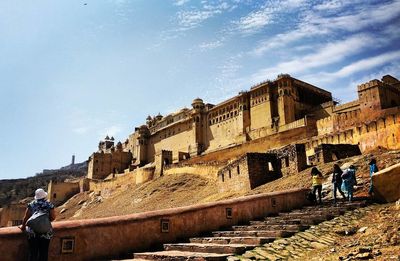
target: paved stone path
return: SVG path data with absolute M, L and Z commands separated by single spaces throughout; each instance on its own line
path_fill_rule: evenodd
M 328 221 L 325 221 L 317 225 L 311 227 L 305 231 L 297 233 L 291 237 L 282 239 L 278 239 L 271 243 L 265 244 L 247 252 L 240 256 L 234 256 L 228 257 L 228 261 L 247 260 L 287 260 L 298 259 L 303 260 L 304 255 L 317 249 L 330 248 L 334 246 L 336 241 L 343 235 L 352 234 L 356 232 L 356 230 L 353 223 L 365 215 L 366 212 L 370 210 L 371 206 L 349 211 Z
M 329 203 L 319 206 L 311 206 L 285 213 L 272 217 L 267 217 L 263 220 L 253 221 L 244 226 L 234 226 L 228 231 L 218 231 L 212 232 L 212 237 L 191 238 L 189 242 L 169 244 L 164 244 L 164 251 L 140 253 L 134 253 L 134 260 L 228 260 L 232 261 L 241 260 L 284 260 L 300 258 L 309 251 L 332 246 L 340 234 L 352 233 L 356 232 L 351 226 L 352 221 L 359 219 L 368 209 L 363 201 L 349 203 L 345 202 L 334 205 Z

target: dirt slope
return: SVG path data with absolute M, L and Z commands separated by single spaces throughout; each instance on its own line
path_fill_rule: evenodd
M 82 193 L 75 196 L 58 209 L 58 220 L 67 219 L 75 219 L 103 217 L 119 215 L 184 206 L 200 203 L 211 202 L 246 195 L 277 191 L 293 188 L 304 188 L 311 187 L 310 168 L 303 171 L 274 181 L 261 186 L 249 192 L 243 191 L 235 192 L 219 193 L 215 182 L 204 177 L 190 174 L 174 175 L 167 175 L 147 183 L 139 185 L 127 184 L 114 190 L 102 195 L 96 195 L 93 193 Z M 356 195 L 366 195 L 368 190 L 369 180 L 368 163 L 372 155 L 377 159 L 377 164 L 380 169 L 387 167 L 400 162 L 400 151 L 378 151 L 370 154 L 358 156 L 339 161 L 338 163 L 344 167 L 354 164 L 357 168 L 358 186 L 356 190 Z M 326 197 L 331 197 L 330 192 L 330 176 L 333 164 L 333 163 L 321 164 L 318 167 L 324 175 L 325 180 L 324 193 Z

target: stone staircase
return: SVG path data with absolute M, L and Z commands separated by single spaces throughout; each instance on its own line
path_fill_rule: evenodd
M 308 229 L 312 226 L 342 215 L 347 211 L 362 207 L 366 205 L 366 201 L 356 201 L 351 203 L 347 202 L 341 202 L 336 205 L 328 202 L 317 206 L 308 206 L 285 213 L 280 213 L 276 216 L 266 217 L 262 220 L 250 221 L 248 225 L 242 225 L 232 226 L 229 230 L 212 232 L 209 237 L 190 238 L 189 242 L 181 243 L 164 244 L 164 251 L 139 253 L 133 254 L 134 259 L 129 260 L 206 260 L 214 261 L 231 259 L 236 259 L 235 255 L 242 255 L 259 246 L 266 245 L 275 241 L 290 237 L 300 232 Z

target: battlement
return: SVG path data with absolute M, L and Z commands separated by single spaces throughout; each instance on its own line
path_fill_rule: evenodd
M 361 84 L 357 86 L 359 92 L 362 91 L 366 90 L 367 89 L 375 87 L 382 86 L 385 84 L 380 81 L 376 79 L 374 79 L 366 83 Z

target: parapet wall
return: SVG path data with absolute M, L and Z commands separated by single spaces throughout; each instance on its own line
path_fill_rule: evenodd
M 49 251 L 49 260 L 61 261 L 78 260 L 93 260 L 117 257 L 123 254 L 148 250 L 163 243 L 173 242 L 180 238 L 184 238 L 196 236 L 203 232 L 215 230 L 228 226 L 260 218 L 270 214 L 301 207 L 307 202 L 306 195 L 309 189 L 295 189 L 278 192 L 261 194 L 216 202 L 151 212 L 114 217 L 84 220 L 54 222 L 55 237 L 51 241 Z M 28 248 L 26 237 L 17 227 L 0 228 L 0 251 L 2 261 L 27 260 Z M 69 249 L 69 253 L 62 252 Z

